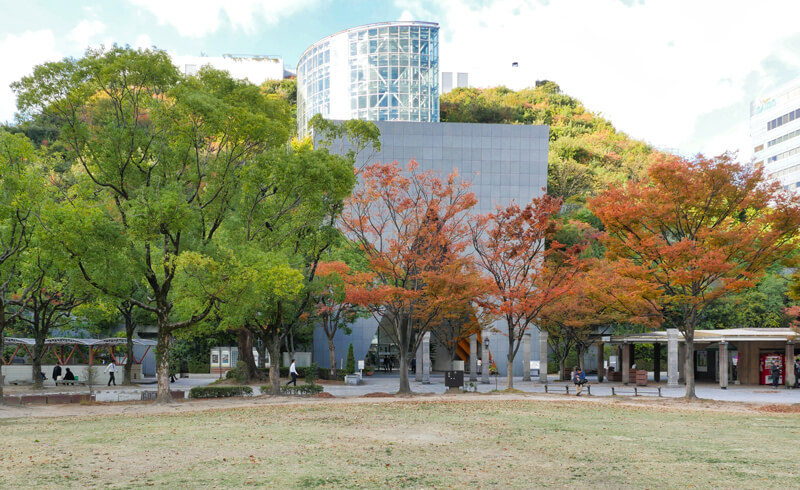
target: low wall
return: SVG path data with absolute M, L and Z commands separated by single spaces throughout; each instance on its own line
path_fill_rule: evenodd
M 2 366 L 3 385 L 8 385 L 12 382 L 32 382 L 32 366 L 29 364 L 12 364 Z M 84 364 L 77 365 L 68 365 L 73 374 L 82 381 L 87 380 L 87 370 L 89 366 Z M 104 372 L 107 365 L 97 364 L 94 365 L 97 378 L 97 384 L 107 384 L 110 375 Z M 55 365 L 50 364 L 42 365 L 42 370 L 45 374 L 47 378 L 45 385 L 53 385 L 52 372 Z M 142 378 L 141 365 L 134 365 L 132 369 L 132 376 L 134 382 Z M 117 384 L 122 383 L 124 378 L 124 366 L 118 366 L 118 370 L 115 376 L 115 380 Z M 65 367 L 62 365 L 62 377 L 65 373 Z
M 296 367 L 307 367 L 311 365 L 312 361 L 312 352 L 295 352 Z M 282 355 L 283 361 L 283 365 L 288 367 L 290 364 L 289 353 L 283 351 Z

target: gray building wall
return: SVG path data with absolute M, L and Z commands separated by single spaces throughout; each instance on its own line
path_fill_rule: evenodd
M 487 213 L 495 210 L 498 205 L 508 205 L 512 200 L 522 205 L 544 194 L 547 183 L 549 126 L 488 124 L 382 121 L 375 121 L 381 132 L 381 151 L 370 155 L 361 155 L 358 166 L 379 162 L 398 162 L 404 165 L 411 159 L 416 160 L 421 171 L 432 170 L 443 178 L 456 168 L 463 179 L 471 181 L 478 203 L 473 209 L 474 213 Z M 356 359 L 364 359 L 377 328 L 375 319 L 360 319 L 352 327 L 352 335 L 337 334 L 335 340 L 337 360 L 346 356 L 349 343 L 353 341 Z M 489 333 L 490 350 L 501 374 L 505 374 L 509 340 L 502 332 L 507 331 L 504 323 L 498 322 L 494 326 L 500 333 Z M 329 367 L 329 357 L 325 333 L 318 327 L 314 333 L 314 361 L 321 366 Z M 522 374 L 522 353 L 520 349 L 515 360 L 515 373 Z M 538 360 L 538 349 L 532 347 L 532 360 Z M 533 332 L 533 341 L 538 343 L 538 332 Z M 346 144 L 341 151 L 347 152 Z

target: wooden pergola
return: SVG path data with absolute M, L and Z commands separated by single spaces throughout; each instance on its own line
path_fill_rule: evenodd
M 84 364 L 93 365 L 96 355 L 103 350 L 107 350 L 115 364 L 121 364 L 117 360 L 116 347 L 122 345 L 127 345 L 126 338 L 87 339 L 58 337 L 45 340 L 44 355 L 49 351 L 56 357 L 60 365 L 67 365 L 77 352 Z M 17 346 L 8 361 L 2 360 L 4 365 L 11 364 L 19 352 L 23 349 L 29 356 L 33 356 L 30 347 L 35 346 L 35 340 L 30 338 L 19 338 L 9 337 L 4 340 L 5 345 Z M 156 341 L 144 339 L 133 339 L 133 345 L 146 346 L 144 353 L 138 359 L 132 351 L 130 354 L 135 364 L 141 364 L 144 358 L 152 347 L 156 345 Z M 88 359 L 80 347 L 89 347 Z

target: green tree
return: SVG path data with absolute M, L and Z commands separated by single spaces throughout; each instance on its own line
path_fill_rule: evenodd
M 122 298 L 155 315 L 158 329 L 157 365 L 158 379 L 158 402 L 169 402 L 169 347 L 173 332 L 199 322 L 212 312 L 224 287 L 224 271 L 212 256 L 214 236 L 226 218 L 238 184 L 238 171 L 267 150 L 283 144 L 289 136 L 291 123 L 285 103 L 269 99 L 250 83 L 234 81 L 225 73 L 205 68 L 195 77 L 181 77 L 164 51 L 137 50 L 115 46 L 107 50 L 88 50 L 83 58 L 37 65 L 33 74 L 14 84 L 20 111 L 26 116 L 49 116 L 61 123 L 60 138 L 69 149 L 65 156 L 76 163 L 78 177 L 92 181 L 95 191 L 106 199 L 106 220 L 119 231 L 132 263 L 130 274 L 147 287 L 146 300 L 133 296 Z M 178 283 L 183 291 L 200 295 L 183 304 L 195 307 L 176 316 L 175 299 Z M 100 284 L 83 268 L 87 281 Z
M 46 248 L 39 246 L 31 249 L 22 268 L 21 275 L 26 281 L 35 285 L 29 296 L 23 303 L 26 314 L 19 317 L 35 340 L 32 356 L 32 380 L 36 388 L 42 388 L 41 365 L 45 350 L 45 342 L 48 336 L 53 330 L 66 328 L 70 323 L 72 310 L 88 300 L 88 296 L 82 296 L 71 288 L 70 271 L 58 255 L 48 253 Z
M 348 349 L 347 357 L 345 367 L 346 374 L 354 374 L 356 370 L 356 366 L 354 352 L 354 348 L 352 343 L 350 343 Z
M 30 141 L 23 134 L 12 135 L 0 129 L 0 349 L 2 349 L 5 330 L 8 325 L 23 313 L 21 306 L 29 297 L 36 283 L 32 282 L 26 284 L 21 281 L 20 272 L 21 261 L 27 252 L 35 225 L 35 214 L 40 202 L 43 183 L 36 167 L 38 157 Z M 0 382 L 0 404 L 2 404 L 3 388 Z M 2 362 L 0 362 L 0 377 L 2 374 Z

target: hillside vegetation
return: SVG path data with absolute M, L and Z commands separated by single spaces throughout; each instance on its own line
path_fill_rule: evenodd
M 611 183 L 624 181 L 641 175 L 654 151 L 650 146 L 616 130 L 609 121 L 587 110 L 580 101 L 562 92 L 557 84 L 549 81 L 537 82 L 536 87 L 515 91 L 502 87 L 481 89 L 475 88 L 457 88 L 441 97 L 441 122 L 499 123 L 514 124 L 541 124 L 550 126 L 550 137 L 548 191 L 550 195 L 561 197 L 569 204 L 582 204 L 586 198 Z

